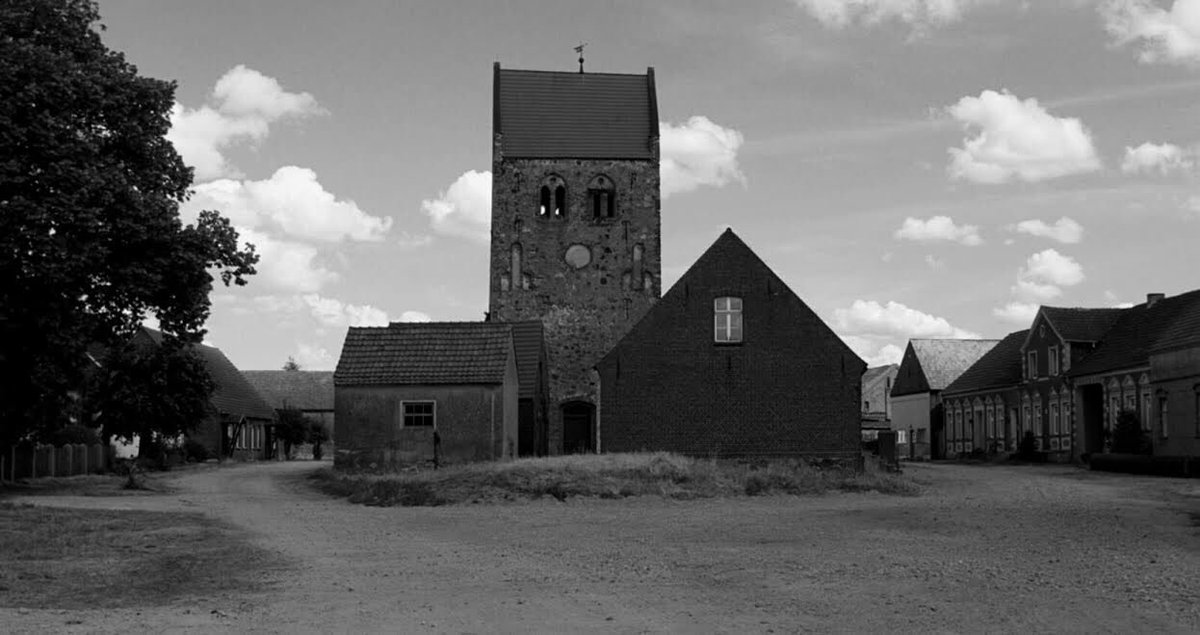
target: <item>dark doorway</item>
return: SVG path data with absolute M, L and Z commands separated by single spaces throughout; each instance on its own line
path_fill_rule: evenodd
M 930 412 L 930 458 L 934 460 L 942 459 L 945 455 L 943 446 L 944 438 L 944 406 L 939 402 Z
M 1079 386 L 1080 404 L 1081 408 L 1076 419 L 1083 432 L 1083 452 L 1090 454 L 1102 453 L 1104 449 L 1104 408 L 1103 387 L 1098 383 Z
M 595 411 L 594 405 L 588 402 L 574 401 L 562 405 L 563 439 L 563 454 L 589 453 L 594 452 L 594 441 L 593 426 Z

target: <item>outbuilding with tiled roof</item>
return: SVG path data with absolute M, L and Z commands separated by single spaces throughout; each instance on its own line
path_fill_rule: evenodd
M 517 452 L 519 379 L 512 325 L 498 322 L 430 322 L 426 323 L 393 323 L 385 327 L 350 327 L 333 377 L 336 426 L 335 435 L 335 464 L 340 467 L 401 466 L 431 462 L 450 463 L 513 457 Z
M 971 339 L 911 339 L 906 347 L 892 389 L 892 421 L 898 443 L 903 444 L 900 451 L 912 458 L 941 458 L 945 453 L 941 396 L 941 392 L 986 353 L 997 344 L 999 340 Z
M 1022 347 L 1028 335 L 1027 329 L 1009 334 L 969 367 L 942 391 L 946 457 L 982 450 L 993 452 L 1010 449 L 1018 442 L 1016 426 L 1019 398 L 1018 388 L 1022 380 L 1021 371 Z

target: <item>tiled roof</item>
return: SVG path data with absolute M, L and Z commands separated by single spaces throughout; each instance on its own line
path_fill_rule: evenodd
M 497 62 L 494 77 L 494 132 L 501 135 L 501 149 L 505 157 L 523 158 L 648 159 L 653 158 L 651 140 L 658 136 L 657 110 L 652 70 L 645 75 L 514 70 L 502 70 Z
M 901 372 L 898 376 L 892 392 L 894 396 L 944 389 L 968 368 L 997 344 L 1000 340 L 962 339 L 912 339 L 908 344 L 924 378 L 924 382 L 910 383 L 907 372 Z
M 334 411 L 333 371 L 311 371 L 259 370 L 257 371 L 242 371 L 243 375 L 256 390 L 276 409 L 283 409 L 287 408 L 310 411 Z
M 1107 333 L 1125 309 L 1113 308 L 1069 308 L 1044 306 L 1039 310 L 1047 318 L 1064 341 L 1089 342 L 1097 342 Z
M 534 398 L 537 385 L 537 376 L 542 355 L 543 339 L 543 326 L 541 322 L 536 320 L 510 323 L 519 379 L 519 398 Z
M 966 393 L 1003 388 L 1019 384 L 1021 380 L 1021 350 L 1029 331 L 1027 329 L 1009 334 L 974 363 L 945 388 L 943 395 Z
M 497 322 L 430 322 L 426 323 L 393 323 L 386 327 L 350 327 L 334 375 L 334 385 L 427 384 L 502 384 L 512 346 L 511 325 Z
M 868 368 L 862 376 L 862 382 L 864 386 L 887 374 L 887 373 L 898 366 L 894 364 Z
M 1145 303 L 1124 310 L 1094 351 L 1070 370 L 1072 376 L 1090 375 L 1123 369 L 1148 366 L 1150 351 L 1170 332 L 1175 332 L 1176 325 L 1180 326 L 1179 335 L 1185 335 L 1188 331 L 1187 324 L 1192 320 L 1197 320 L 1190 333 L 1195 340 L 1200 341 L 1200 290 L 1161 299 L 1148 308 Z
M 195 350 L 204 361 L 207 369 L 215 385 L 215 389 L 210 401 L 223 417 L 243 417 L 262 419 L 274 419 L 275 415 L 274 410 L 264 400 L 219 348 L 206 345 L 198 345 Z M 143 331 L 156 344 L 162 344 L 162 334 L 158 330 L 143 327 Z
M 1151 348 L 1152 352 L 1166 351 L 1184 347 L 1200 346 L 1200 291 L 1194 291 L 1183 295 L 1190 298 L 1186 307 L 1180 309 L 1179 313 L 1165 329 Z

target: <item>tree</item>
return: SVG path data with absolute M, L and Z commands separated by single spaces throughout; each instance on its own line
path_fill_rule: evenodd
M 1118 415 L 1111 436 L 1111 452 L 1116 453 L 1141 454 L 1150 452 L 1150 443 L 1148 437 L 1142 429 L 1139 416 L 1135 410 L 1122 410 Z
M 158 318 L 165 338 L 161 359 L 147 361 L 199 377 L 191 346 L 202 341 L 214 271 L 225 285 L 244 284 L 259 259 L 252 246 L 239 247 L 236 230 L 215 211 L 203 211 L 192 225 L 182 224 L 178 206 L 188 198 L 192 175 L 167 138 L 175 83 L 139 76 L 136 68 L 101 42 L 98 7 L 93 0 L 6 0 L 0 4 L 0 387 L 0 444 L 32 435 L 43 439 L 64 423 L 71 391 L 81 386 L 88 345 L 100 344 L 116 350 L 125 344 L 150 312 Z M 175 411 L 191 411 L 185 403 Z
M 301 370 L 301 366 L 296 362 L 292 356 L 289 356 L 282 368 L 282 370 L 292 372 Z
M 308 433 L 308 442 L 312 444 L 312 452 L 314 460 L 321 460 L 323 456 L 322 444 L 329 439 L 328 433 L 323 424 L 319 421 L 310 421 Z
M 277 438 L 284 443 L 285 460 L 291 460 L 294 446 L 307 442 L 310 421 L 298 409 L 284 409 L 277 412 L 277 423 L 275 427 Z

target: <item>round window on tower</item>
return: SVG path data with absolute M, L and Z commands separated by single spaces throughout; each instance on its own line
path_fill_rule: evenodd
M 587 266 L 591 261 L 591 251 L 587 246 L 580 244 L 573 244 L 566 250 L 564 258 L 568 264 L 577 269 Z

